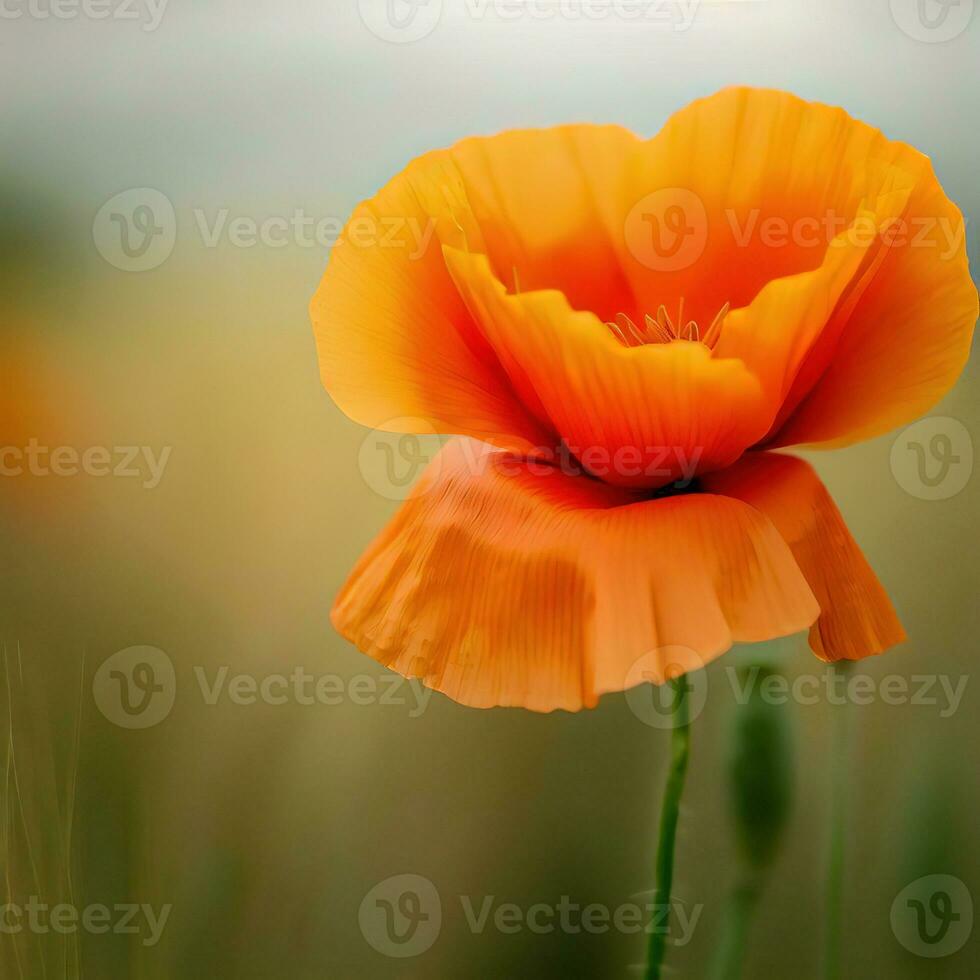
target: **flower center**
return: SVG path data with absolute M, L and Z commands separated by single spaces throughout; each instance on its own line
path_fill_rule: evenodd
M 684 321 L 684 301 L 681 297 L 676 321 L 671 318 L 664 305 L 660 305 L 656 317 L 646 314 L 642 326 L 638 325 L 625 313 L 618 313 L 614 321 L 609 321 L 606 325 L 623 346 L 631 348 L 654 343 L 669 343 L 676 340 L 698 342 L 713 350 L 720 335 L 724 320 L 730 310 L 730 304 L 726 302 L 706 330 L 702 331 L 698 323 L 692 319 Z

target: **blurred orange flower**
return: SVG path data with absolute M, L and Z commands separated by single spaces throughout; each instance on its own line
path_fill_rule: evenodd
M 811 647 L 823 660 L 855 659 L 881 651 L 905 638 L 891 605 L 824 488 L 806 462 L 769 450 L 797 443 L 832 448 L 875 436 L 921 415 L 951 387 L 966 361 L 979 303 L 968 269 L 962 215 L 945 196 L 926 157 L 838 110 L 775 91 L 732 88 L 690 105 L 647 142 L 615 126 L 579 125 L 474 138 L 421 157 L 354 213 L 311 306 L 323 383 L 343 411 L 357 422 L 382 430 L 454 433 L 394 520 L 364 555 L 334 603 L 336 629 L 376 659 L 467 704 L 577 709 L 641 679 L 664 680 L 668 670 L 697 668 L 738 642 L 761 641 L 810 628 Z

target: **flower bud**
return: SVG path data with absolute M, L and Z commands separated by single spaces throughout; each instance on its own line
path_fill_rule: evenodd
M 772 860 L 788 819 L 792 797 L 792 753 L 787 707 L 773 702 L 765 697 L 765 680 L 778 674 L 768 665 L 757 664 L 739 669 L 740 688 L 746 695 L 746 701 L 737 705 L 728 768 L 730 802 L 736 834 L 743 857 L 754 870 L 764 868 Z

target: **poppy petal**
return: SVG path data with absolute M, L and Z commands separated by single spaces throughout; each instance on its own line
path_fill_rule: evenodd
M 964 222 L 958 209 L 945 196 L 927 159 L 921 156 L 916 184 L 902 217 L 890 233 L 891 244 L 883 249 L 877 262 L 856 286 L 860 297 L 844 305 L 829 322 L 820 343 L 813 350 L 787 406 L 792 412 L 768 442 L 772 446 L 803 444 L 824 448 L 843 446 L 888 432 L 926 413 L 953 387 L 968 358 L 978 314 L 978 293 L 970 275 Z
M 444 266 L 439 235 L 464 237 L 455 222 L 465 221 L 466 205 L 454 202 L 459 179 L 440 152 L 421 158 L 371 200 L 358 208 L 331 254 L 325 275 L 310 305 L 323 383 L 343 412 L 361 424 L 390 431 L 465 433 L 521 453 L 554 442 L 515 397 L 507 378 L 469 316 Z
M 437 456 L 395 518 L 365 553 L 335 601 L 331 617 L 338 631 L 378 661 L 467 705 L 513 705 L 543 711 L 593 706 L 600 694 L 635 684 L 637 661 L 643 661 L 647 677 L 662 682 L 672 663 L 663 650 L 689 649 L 692 668 L 704 664 L 738 642 L 755 642 L 800 631 L 814 622 L 820 610 L 785 541 L 762 513 L 735 498 L 695 493 L 646 500 L 589 478 L 494 451 L 471 440 L 455 439 Z
M 819 603 L 822 612 L 810 631 L 810 644 L 815 654 L 826 661 L 854 660 L 877 654 L 907 638 L 885 591 L 851 535 L 832 498 L 809 464 L 796 457 L 768 452 L 748 454 L 730 469 L 709 475 L 702 480 L 705 491 L 740 499 L 767 516 L 789 545 L 797 562 Z
M 814 346 L 824 340 L 829 321 L 856 293 L 855 280 L 861 269 L 873 266 L 882 247 L 881 238 L 902 213 L 908 198 L 909 184 L 905 176 L 897 172 L 890 183 L 869 206 L 862 205 L 853 222 L 831 242 L 820 266 L 814 270 L 772 280 L 766 284 L 747 307 L 731 311 L 725 318 L 714 356 L 738 358 L 756 375 L 766 394 L 770 423 L 780 414 L 787 414 L 786 403 Z
M 643 144 L 638 136 L 618 126 L 581 124 L 539 129 L 510 130 L 490 137 L 464 139 L 450 150 L 480 239 L 470 233 L 465 250 L 485 253 L 496 276 L 512 293 L 551 289 L 562 291 L 574 309 L 593 311 L 604 321 L 634 310 L 623 265 L 625 248 L 623 220 L 633 189 L 630 164 Z

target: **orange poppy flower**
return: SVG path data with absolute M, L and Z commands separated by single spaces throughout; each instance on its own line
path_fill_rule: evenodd
M 670 670 L 697 668 L 738 642 L 761 641 L 809 628 L 813 652 L 828 661 L 876 654 L 905 638 L 891 605 L 825 489 L 805 462 L 770 450 L 794 444 L 833 447 L 878 435 L 921 415 L 951 387 L 966 361 L 979 305 L 967 264 L 963 218 L 940 188 L 927 158 L 838 110 L 774 91 L 733 88 L 688 106 L 649 141 L 615 126 L 578 125 L 470 139 L 420 158 L 354 213 L 311 306 L 323 382 L 341 409 L 355 421 L 380 429 L 454 434 L 394 519 L 361 559 L 332 609 L 335 628 L 375 659 L 466 704 L 577 709 L 645 678 L 662 682 Z

